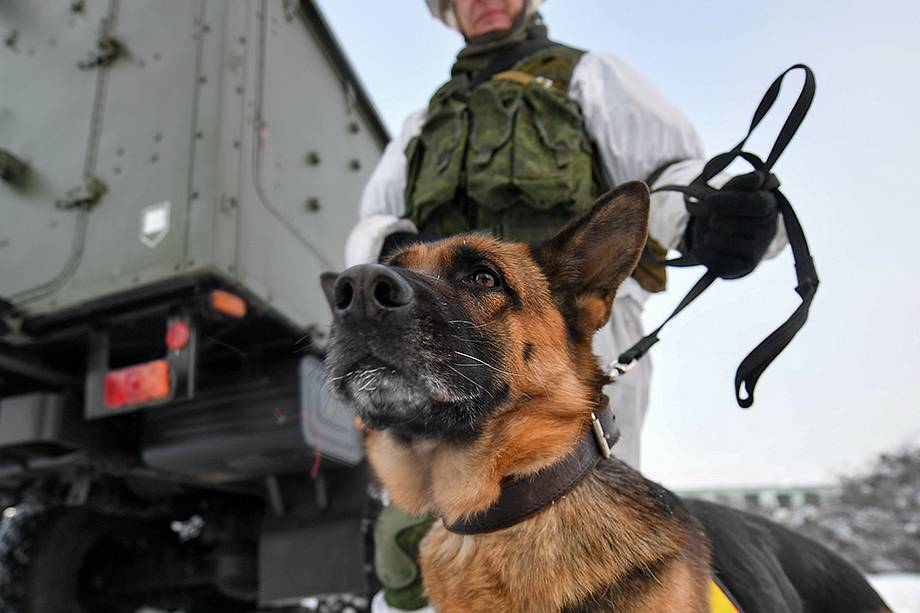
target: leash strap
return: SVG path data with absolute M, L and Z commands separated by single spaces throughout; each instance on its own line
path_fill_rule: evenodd
M 812 103 L 816 88 L 815 77 L 810 68 L 803 64 L 796 64 L 779 75 L 770 86 L 757 107 L 746 135 L 732 150 L 715 156 L 707 162 L 701 174 L 687 186 L 668 185 L 657 188 L 651 192 L 672 191 L 684 194 L 688 210 L 693 214 L 705 212 L 704 199 L 719 191 L 709 185 L 708 181 L 724 170 L 736 159 L 741 158 L 773 180 L 769 188 L 775 195 L 793 253 L 797 283 L 796 290 L 802 301 L 788 319 L 748 354 L 738 367 L 735 377 L 736 399 L 740 407 L 747 408 L 753 404 L 755 386 L 762 373 L 791 341 L 807 320 L 809 310 L 819 283 L 817 272 L 802 227 L 789 201 L 779 190 L 779 183 L 770 172 L 800 126 Z M 786 75 L 798 68 L 805 72 L 805 80 L 801 91 L 774 143 L 766 161 L 744 150 L 747 140 L 775 103 Z M 628 370 L 659 340 L 658 335 L 662 328 L 712 284 L 717 278 L 707 271 L 697 282 L 666 320 L 657 328 L 619 356 L 610 376 L 614 379 Z M 700 264 L 691 255 L 657 262 L 669 266 L 684 267 Z
M 492 59 L 464 88 L 463 93 L 467 94 L 476 87 L 489 80 L 495 75 L 511 68 L 521 60 L 538 51 L 556 44 L 546 37 L 539 37 L 525 40 Z

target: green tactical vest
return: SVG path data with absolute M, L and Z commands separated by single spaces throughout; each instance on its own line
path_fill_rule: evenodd
M 578 104 L 566 95 L 575 65 L 584 52 L 558 43 L 529 55 L 510 70 L 500 73 L 466 93 L 470 73 L 478 72 L 493 56 L 462 60 L 452 69 L 453 78 L 440 88 L 431 99 L 426 120 L 420 132 L 407 146 L 406 216 L 414 222 L 423 238 L 434 239 L 474 230 L 484 230 L 506 240 L 532 242 L 548 238 L 596 199 L 605 189 Z M 634 275 L 648 291 L 664 290 L 664 268 Z

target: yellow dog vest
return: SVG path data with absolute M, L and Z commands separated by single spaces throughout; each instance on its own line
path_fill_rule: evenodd
M 740 609 L 736 606 L 717 582 L 712 579 L 709 580 L 710 594 L 710 609 L 711 613 L 741 613 Z

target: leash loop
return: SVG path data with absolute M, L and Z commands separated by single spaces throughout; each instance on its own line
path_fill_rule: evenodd
M 764 188 L 775 195 L 793 254 L 797 283 L 795 290 L 801 299 L 801 303 L 785 321 L 746 356 L 736 370 L 735 381 L 736 402 L 743 408 L 749 408 L 754 402 L 754 389 L 760 376 L 792 339 L 805 323 L 819 283 L 817 272 L 801 225 L 789 201 L 779 190 L 780 182 L 771 170 L 801 125 L 814 99 L 816 84 L 814 73 L 805 64 L 795 64 L 779 75 L 771 84 L 759 103 L 746 134 L 735 147 L 710 159 L 699 176 L 686 186 L 667 185 L 654 189 L 652 193 L 667 191 L 683 193 L 688 211 L 692 214 L 706 213 L 705 199 L 718 191 L 707 183 L 738 158 L 744 159 L 756 171 L 765 174 Z M 791 72 L 800 69 L 805 73 L 803 86 L 765 161 L 756 155 L 744 150 L 747 141 L 777 100 L 784 79 Z M 633 367 L 659 340 L 658 335 L 664 326 L 712 284 L 718 277 L 707 271 L 698 281 L 661 325 L 622 354 L 611 364 L 609 375 L 613 382 Z M 659 264 L 674 267 L 686 267 L 700 265 L 694 256 L 684 255 L 670 260 L 654 260 Z

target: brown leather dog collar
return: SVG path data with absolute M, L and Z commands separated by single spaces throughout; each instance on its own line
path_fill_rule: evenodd
M 610 449 L 619 437 L 611 410 L 606 406 L 599 412 L 592 415 L 592 423 L 573 451 L 560 461 L 531 476 L 508 481 L 502 485 L 500 497 L 490 508 L 471 517 L 445 525 L 450 532 L 466 535 L 493 532 L 513 525 L 537 513 L 552 504 L 574 488 L 600 461 L 610 456 Z

